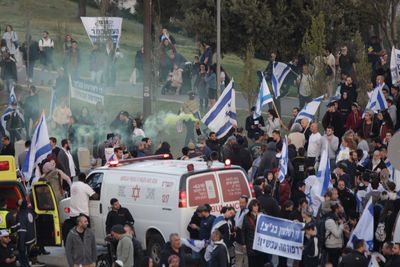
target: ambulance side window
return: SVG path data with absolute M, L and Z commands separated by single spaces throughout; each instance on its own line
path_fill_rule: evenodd
M 36 185 L 34 190 L 36 201 L 37 209 L 40 210 L 54 210 L 54 203 L 52 198 L 52 194 L 49 186 L 47 185 Z
M 87 183 L 96 193 L 100 195 L 101 191 L 102 181 L 103 183 L 103 178 L 104 174 L 102 173 L 93 173 L 88 177 L 86 181 Z

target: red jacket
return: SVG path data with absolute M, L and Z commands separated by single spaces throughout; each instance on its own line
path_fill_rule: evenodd
M 351 111 L 349 115 L 347 117 L 345 125 L 345 129 L 347 130 L 351 129 L 356 132 L 362 120 L 362 113 L 359 111 L 358 110 L 356 115 L 354 112 L 355 111 Z
M 279 185 L 279 190 L 278 188 L 279 196 L 279 203 L 282 208 L 284 204 L 289 198 L 290 194 L 290 185 L 286 179 L 281 183 Z

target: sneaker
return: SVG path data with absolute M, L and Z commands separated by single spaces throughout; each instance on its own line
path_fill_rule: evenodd
M 46 266 L 46 264 L 41 262 L 37 260 L 34 261 L 33 260 L 31 266 L 34 267 L 41 267 Z

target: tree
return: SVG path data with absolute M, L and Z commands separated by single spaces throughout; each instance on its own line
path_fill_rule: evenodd
M 78 15 L 79 17 L 83 17 L 86 16 L 86 7 L 87 1 L 85 0 L 79 0 L 78 3 Z
M 360 105 L 365 106 L 368 101 L 367 89 L 368 85 L 371 81 L 371 73 L 372 75 L 371 65 L 368 61 L 368 56 L 365 50 L 364 44 L 360 33 L 358 31 L 354 37 L 354 43 L 356 51 L 356 70 L 358 86 L 359 93 L 358 94 L 358 101 Z
M 313 78 L 311 84 L 311 88 L 313 96 L 319 96 L 326 93 L 326 76 L 324 72 L 324 63 L 323 58 L 325 51 L 326 38 L 325 31 L 325 20 L 323 12 L 320 12 L 318 16 L 312 18 L 311 27 L 307 31 L 304 36 L 302 46 L 303 52 L 307 60 L 307 62 L 313 66 L 313 73 L 312 71 Z
M 257 86 L 256 75 L 255 77 L 254 60 L 254 51 L 255 53 L 254 47 L 252 43 L 249 43 L 246 48 L 246 52 L 243 60 L 244 64 L 243 75 L 242 81 L 240 84 L 240 88 L 242 89 L 243 95 L 247 101 L 249 109 L 254 103 L 258 93 L 259 89 Z

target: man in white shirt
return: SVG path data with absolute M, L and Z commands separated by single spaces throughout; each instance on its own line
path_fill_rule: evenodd
M 44 70 L 45 70 L 53 66 L 52 55 L 54 48 L 54 41 L 49 37 L 49 33 L 45 30 L 42 34 L 42 38 L 40 39 L 38 43 L 40 52 L 40 58 L 42 65 L 43 63 Z
M 325 147 L 327 143 L 328 145 L 328 157 L 330 161 L 330 165 L 332 169 L 335 165 L 336 159 L 336 155 L 339 145 L 339 139 L 338 137 L 334 135 L 334 130 L 332 126 L 328 126 L 325 131 L 325 134 L 322 138 L 322 147 Z
M 83 172 L 78 175 L 78 181 L 72 183 L 71 189 L 70 208 L 70 214 L 71 218 L 77 217 L 81 214 L 86 215 L 89 219 L 89 200 L 98 200 L 99 196 L 89 185 L 85 183 L 86 176 Z
M 67 139 L 63 139 L 61 142 L 62 147 L 57 156 L 57 167 L 61 170 L 67 175 L 72 178 L 76 176 L 77 174 L 77 169 L 72 155 L 70 151 L 70 141 Z
M 306 164 L 307 168 L 315 165 L 316 159 L 321 155 L 322 138 L 321 134 L 318 131 L 318 123 L 313 122 L 310 127 L 311 133 L 308 142 L 307 159 Z

